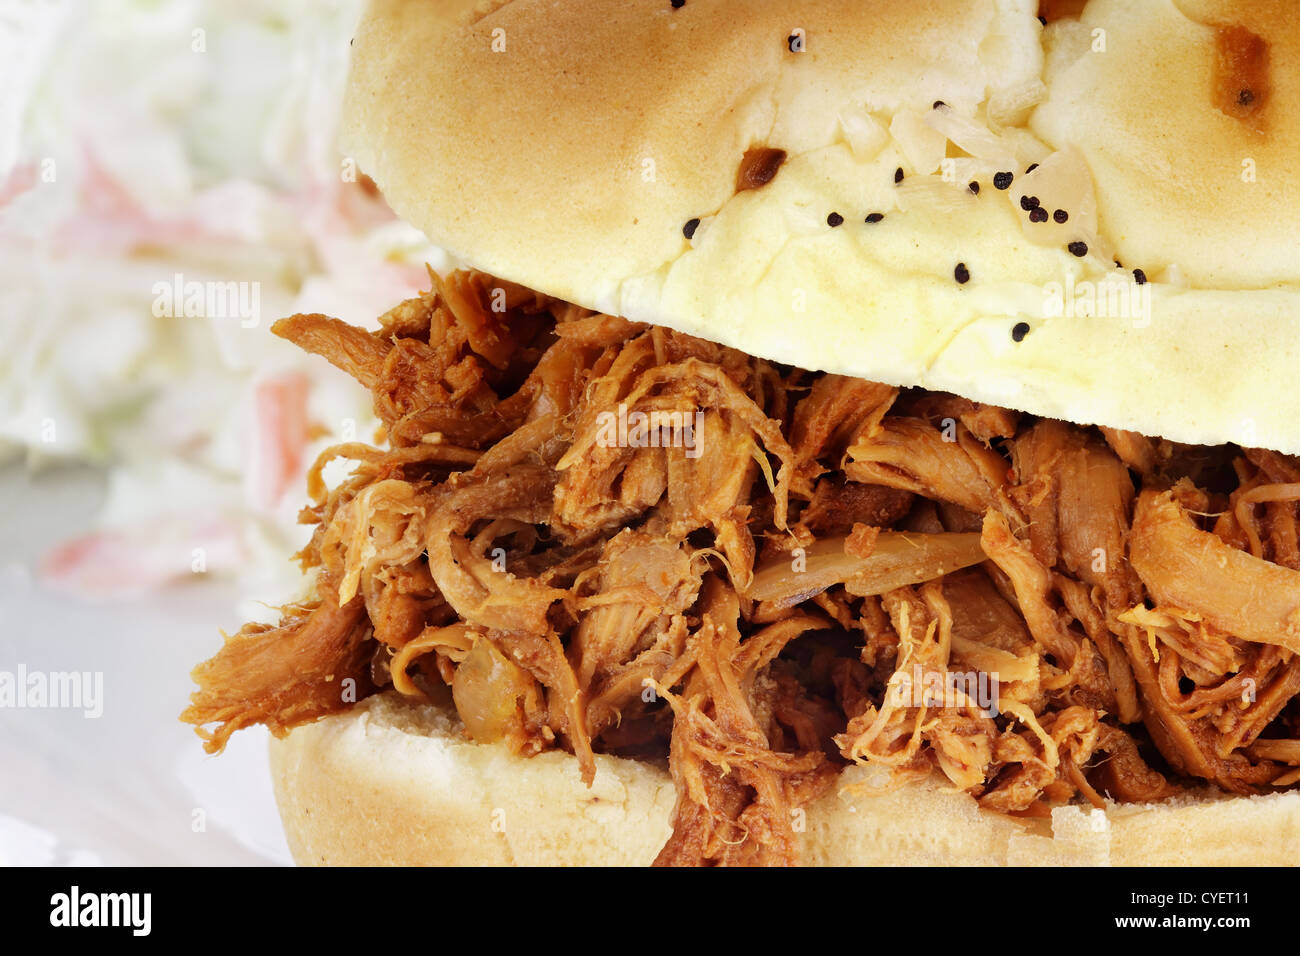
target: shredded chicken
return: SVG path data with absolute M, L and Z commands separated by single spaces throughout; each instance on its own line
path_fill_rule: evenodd
M 850 762 L 881 763 L 900 775 L 939 774 L 990 811 L 1036 816 L 1063 802 L 1157 801 L 1198 785 L 1249 794 L 1300 784 L 1300 460 L 1260 449 L 1195 448 L 1121 431 L 1087 429 L 945 395 L 786 368 L 677 332 L 600 315 L 479 273 L 457 272 L 384 315 L 375 334 L 317 314 L 283 319 L 273 331 L 349 373 L 372 392 L 388 448 L 349 443 L 327 450 L 310 473 L 303 521 L 316 527 L 299 561 L 314 574 L 315 602 L 284 608 L 278 626 L 248 624 L 193 674 L 199 687 L 185 716 L 216 752 L 238 728 L 262 722 L 278 735 L 381 691 L 454 703 L 469 737 L 524 755 L 565 748 L 591 782 L 598 752 L 667 760 L 678 791 L 671 835 L 659 864 L 787 864 L 797 862 L 802 813 Z M 351 476 L 327 488 L 322 465 L 339 456 L 356 462 Z

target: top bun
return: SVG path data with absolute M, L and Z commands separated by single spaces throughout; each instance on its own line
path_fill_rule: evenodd
M 617 4 L 376 0 L 359 28 L 345 107 L 343 148 L 377 182 L 396 211 L 467 265 L 601 311 L 673 327 L 777 361 L 900 385 L 920 385 L 1043 415 L 1207 445 L 1231 441 L 1300 454 L 1300 391 L 1290 381 L 1300 357 L 1300 124 L 1292 110 L 1300 90 L 1300 31 L 1281 2 L 1094 0 L 1079 18 L 1041 26 L 1033 0 L 827 0 L 795 6 L 768 0 L 625 0 Z M 765 186 L 737 189 L 750 150 L 782 150 L 786 158 Z

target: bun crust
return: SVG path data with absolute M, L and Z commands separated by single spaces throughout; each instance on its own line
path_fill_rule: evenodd
M 1295 156 L 1300 156 L 1300 123 L 1291 115 L 1300 99 L 1300 34 L 1292 4 L 1270 0 L 1184 0 L 1134 3 L 1130 0 L 1091 0 L 1078 22 L 1061 25 L 1050 38 L 1052 51 L 1046 63 L 1047 98 L 1032 116 L 1032 129 L 1049 142 L 1075 144 L 1085 156 L 1097 186 L 1100 212 L 1119 257 L 1154 273 L 1175 262 L 1196 287 L 1226 289 L 1261 289 L 1276 283 L 1296 285 L 1299 269 Z M 1222 26 L 1241 27 L 1260 37 L 1268 61 L 1266 90 L 1240 89 L 1255 110 L 1243 118 L 1228 114 L 1211 91 L 1222 73 L 1216 31 Z M 1105 39 L 1105 52 L 1093 52 L 1097 30 Z
M 1300 357 L 1300 165 L 1295 163 L 1300 59 L 1291 55 L 1296 18 L 1263 5 L 1199 0 L 1193 22 L 1168 0 L 1098 0 L 1077 20 L 1040 27 L 1033 0 L 827 0 L 793 9 L 774 0 L 715 0 L 674 8 L 662 0 L 629 0 L 616 4 L 376 0 L 356 35 L 342 146 L 379 184 L 395 210 L 468 265 L 608 314 L 665 325 L 778 361 L 900 385 L 918 385 L 1082 424 L 1096 423 L 1202 445 L 1232 441 L 1300 454 L 1300 391 L 1290 385 Z M 1270 102 L 1249 123 L 1216 110 L 1216 22 L 1257 31 L 1269 47 Z M 788 153 L 774 178 L 761 188 L 735 191 L 742 156 L 756 146 Z M 1020 199 L 1039 198 L 1047 221 L 1032 221 Z M 1105 31 L 1106 52 L 1092 52 L 1093 30 Z M 1256 162 L 1256 182 L 1241 181 L 1246 158 Z M 1009 189 L 995 187 L 995 172 L 1015 173 Z M 683 226 L 701 220 L 689 241 Z
M 628 759 L 598 756 L 595 784 L 589 791 L 581 782 L 575 757 L 559 751 L 528 758 L 511 756 L 503 747 L 471 743 L 449 710 L 411 703 L 392 692 L 368 699 L 350 712 L 305 725 L 271 744 L 272 780 L 291 851 L 301 865 L 645 865 L 652 861 L 669 835 L 674 792 L 665 767 Z M 807 808 L 801 851 L 803 864 L 841 866 L 894 865 L 1294 865 L 1300 858 L 1300 792 L 1253 797 L 1186 797 L 1162 804 L 1110 806 L 1104 812 L 1072 806 L 1055 809 L 1051 820 L 1019 820 L 980 809 L 971 797 L 928 781 L 879 792 L 873 768 L 851 767 L 842 773 L 838 789 Z

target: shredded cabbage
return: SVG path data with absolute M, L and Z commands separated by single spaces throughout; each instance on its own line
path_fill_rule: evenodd
M 296 311 L 321 311 L 365 322 L 427 282 L 424 263 L 446 269 L 445 257 L 355 180 L 360 174 L 333 148 L 350 41 L 362 2 L 182 2 L 30 3 L 0 24 L 0 52 L 7 60 L 5 89 L 0 90 L 0 461 L 92 461 L 110 469 L 110 501 L 91 535 L 110 534 L 130 573 L 133 553 L 144 581 L 186 577 L 214 519 L 236 527 L 237 548 L 224 538 L 205 570 L 265 573 L 301 540 L 293 493 L 318 449 L 334 442 L 370 438 L 375 424 L 366 393 L 268 333 L 273 320 Z M 99 576 L 77 566 L 66 553 L 46 563 L 46 575 L 82 590 L 96 590 Z M 159 541 L 174 538 L 190 548 L 158 555 Z

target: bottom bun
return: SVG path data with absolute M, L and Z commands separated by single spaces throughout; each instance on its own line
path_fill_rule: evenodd
M 503 746 L 471 743 L 451 709 L 409 702 L 393 692 L 370 698 L 350 711 L 299 728 L 270 746 L 273 782 L 290 849 L 300 865 L 643 865 L 651 863 L 669 836 L 675 793 L 665 765 L 598 754 L 596 779 L 590 790 L 581 782 L 575 757 L 557 750 L 526 759 L 509 754 Z M 815 803 L 795 825 L 802 838 L 801 860 L 808 865 L 1294 865 L 1300 858 L 1300 791 L 1251 798 L 1202 793 L 1156 804 L 1055 808 L 1050 819 L 1018 819 L 981 809 L 970 796 L 944 787 L 942 778 L 882 789 L 887 781 L 876 768 L 854 766 L 842 771 L 838 787 Z

